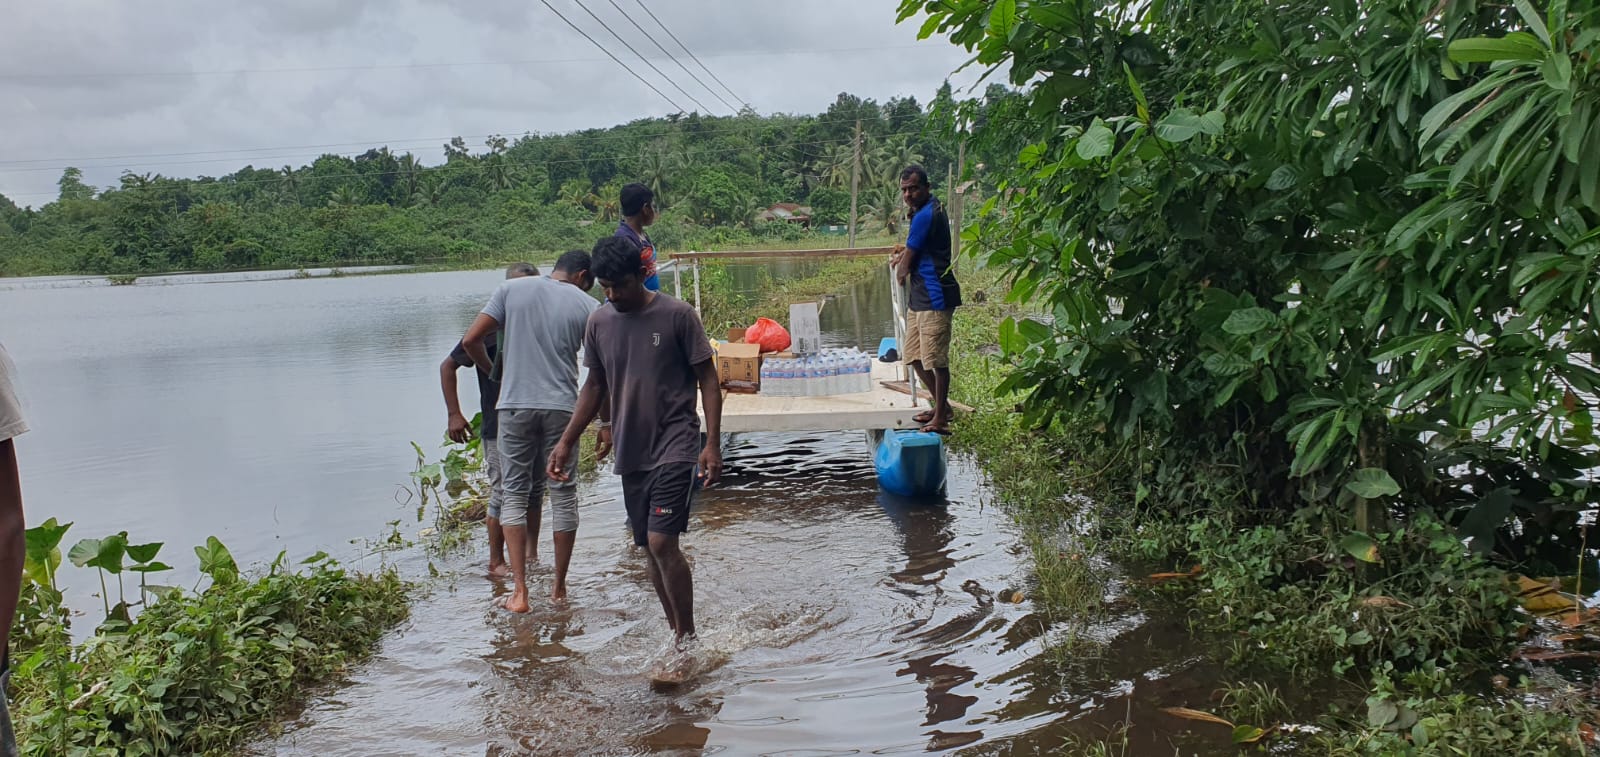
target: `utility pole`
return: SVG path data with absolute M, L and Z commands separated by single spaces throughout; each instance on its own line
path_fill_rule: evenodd
M 861 123 L 859 119 L 855 122 L 855 131 L 853 145 L 851 172 L 851 200 L 850 221 L 848 235 L 848 247 L 852 249 L 856 247 L 857 212 L 858 204 L 859 176 L 859 169 L 861 161 Z
M 951 243 L 952 267 L 959 258 L 965 194 L 953 181 L 950 190 L 954 207 Z M 965 142 L 963 138 L 958 144 L 958 156 L 955 174 L 957 181 L 964 181 L 965 157 Z

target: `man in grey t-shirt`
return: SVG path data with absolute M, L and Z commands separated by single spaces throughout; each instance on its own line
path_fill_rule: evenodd
M 538 537 L 546 479 L 543 465 L 572 415 L 577 393 L 577 355 L 582 343 L 585 324 L 599 304 L 586 293 L 593 285 L 588 253 L 573 250 L 561 256 L 550 276 L 508 280 L 500 286 L 463 338 L 462 345 L 479 369 L 488 373 L 491 363 L 484 342 L 489 333 L 500 330 L 499 357 L 502 370 L 498 408 L 503 499 L 500 519 L 514 581 L 513 594 L 505 602 L 506 609 L 523 614 L 530 610 L 526 580 L 526 543 Z M 551 599 L 558 602 L 566 598 L 566 580 L 578 522 L 576 489 L 569 476 L 550 486 L 556 574 Z
M 679 536 L 688 530 L 696 472 L 707 487 L 717 482 L 721 472 L 720 438 L 721 392 L 710 345 L 697 313 L 687 303 L 645 288 L 645 270 L 637 249 L 625 239 L 614 237 L 602 240 L 594 247 L 593 269 L 609 301 L 590 317 L 584 339 L 585 365 L 589 372 L 569 424 L 550 456 L 547 475 L 557 481 L 568 481 L 577 441 L 604 405 L 609 408 L 615 447 L 615 472 L 622 476 L 625 505 L 635 546 L 647 547 L 647 570 L 680 650 L 684 650 L 695 636 L 691 570 L 679 547 Z M 689 673 L 686 654 L 655 673 L 656 680 L 681 682 Z M 706 422 L 704 442 L 696 409 L 697 394 L 703 404 Z

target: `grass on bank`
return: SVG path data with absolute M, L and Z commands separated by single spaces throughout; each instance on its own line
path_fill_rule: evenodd
M 1272 524 L 1238 528 L 1230 516 L 1246 500 L 1226 461 L 1177 481 L 1145 480 L 1137 449 L 1108 449 L 1094 430 L 1068 417 L 1031 429 L 1013 409 L 1019 397 L 993 394 L 1009 371 L 997 345 L 998 324 L 1020 308 L 1004 301 L 1005 285 L 992 269 L 962 272 L 968 305 L 957 310 L 952 352 L 955 398 L 977 408 L 955 424 L 954 446 L 977 455 L 1008 514 L 1021 526 L 1036 572 L 1035 605 L 1071 630 L 1107 614 L 1107 590 L 1120 572 L 1140 566 L 1129 586 L 1135 600 L 1186 615 L 1194 632 L 1215 645 L 1214 655 L 1240 683 L 1219 688 L 1220 708 L 1207 702 L 1167 704 L 1215 708 L 1237 723 L 1254 723 L 1265 730 L 1282 723 L 1317 723 L 1315 733 L 1268 733 L 1264 741 L 1305 753 L 1336 755 L 1582 754 L 1580 723 L 1594 719 L 1592 706 L 1516 679 L 1497 691 L 1483 684 L 1491 674 L 1505 670 L 1512 648 L 1531 620 L 1518 609 L 1505 571 L 1465 551 L 1451 528 L 1433 518 L 1417 517 L 1375 538 L 1384 560 L 1381 575 L 1361 566 L 1312 512 L 1285 516 Z M 1288 704 L 1269 695 L 1272 680 L 1319 693 Z M 1141 502 L 1168 501 L 1162 511 L 1184 513 L 1183 519 L 1148 515 Z M 1140 580 L 1153 570 L 1177 577 L 1158 582 Z M 1320 688 L 1331 679 L 1338 690 Z

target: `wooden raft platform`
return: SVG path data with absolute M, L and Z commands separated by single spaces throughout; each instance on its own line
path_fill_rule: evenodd
M 797 432 L 884 429 L 911 429 L 921 426 L 912 420 L 913 415 L 927 408 L 927 402 L 914 403 L 911 396 L 882 385 L 901 379 L 900 366 L 873 360 L 873 389 L 869 392 L 837 395 L 789 397 L 760 394 L 738 394 L 725 392 L 721 430 L 725 433 L 769 431 L 778 432 Z

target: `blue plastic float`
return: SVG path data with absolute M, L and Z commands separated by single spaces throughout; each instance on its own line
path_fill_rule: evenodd
M 884 490 L 903 497 L 930 498 L 942 496 L 945 491 L 947 468 L 943 438 L 938 434 L 916 430 L 883 429 L 868 431 L 868 438 L 879 483 Z M 879 360 L 891 359 L 898 354 L 894 338 L 886 338 L 879 343 Z

